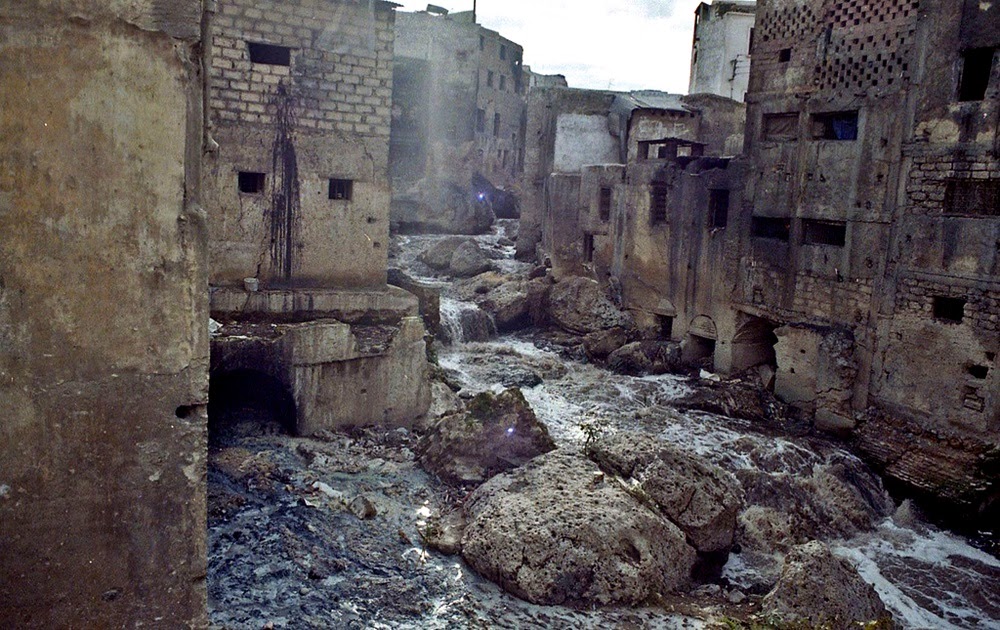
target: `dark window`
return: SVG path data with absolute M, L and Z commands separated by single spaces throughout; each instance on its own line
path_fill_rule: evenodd
M 486 113 L 484 109 L 477 109 L 476 124 L 476 132 L 485 132 L 485 125 Z
M 345 179 L 329 179 L 328 198 L 330 199 L 341 200 L 349 200 L 352 198 L 353 186 L 353 181 Z
M 849 111 L 847 112 L 840 112 L 816 114 L 811 117 L 811 131 L 813 139 L 836 140 L 856 140 L 858 135 L 858 111 Z
M 841 247 L 845 245 L 846 237 L 846 224 L 841 222 L 824 221 L 803 219 L 803 244 L 836 246 Z
M 494 75 L 493 71 L 488 71 L 487 78 L 487 84 L 489 87 L 493 87 L 494 83 Z
M 485 37 L 481 35 L 480 34 L 479 41 L 479 48 L 481 51 L 485 49 Z
M 996 216 L 1000 216 L 1000 180 L 948 180 L 945 187 L 944 212 L 948 214 L 962 214 Z
M 711 228 L 723 228 L 727 226 L 728 220 L 728 215 L 730 191 L 723 189 L 709 189 L 709 219 Z
M 592 262 L 594 253 L 594 234 L 584 234 L 583 245 L 583 253 L 585 262 Z
M 500 131 L 500 114 L 495 112 L 493 123 L 493 135 L 498 138 Z
M 779 62 L 784 63 L 791 61 L 791 55 L 792 51 L 790 47 L 785 49 L 780 49 L 778 57 Z
M 757 217 L 752 217 L 751 224 L 751 233 L 753 237 L 775 239 L 788 242 L 790 233 L 790 218 Z
M 659 325 L 661 338 L 665 339 L 669 339 L 672 337 L 673 317 L 662 315 L 656 315 Z
M 977 379 L 984 379 L 988 376 L 989 370 L 988 366 L 982 365 L 971 365 L 967 367 L 968 373 L 973 377 Z
M 939 320 L 954 323 L 961 323 L 964 317 L 964 308 L 966 303 L 966 299 L 938 296 L 934 296 L 932 299 L 933 317 Z
M 771 141 L 796 139 L 798 135 L 798 113 L 777 113 L 775 114 L 765 114 L 762 119 L 762 139 Z
M 255 194 L 264 193 L 265 184 L 265 174 L 258 172 L 238 172 L 238 185 L 240 193 Z
M 601 221 L 607 221 L 610 219 L 610 215 L 612 196 L 612 189 L 607 187 L 601 187 L 599 195 L 599 216 Z
M 989 83 L 994 55 L 994 48 L 969 49 L 963 53 L 963 62 L 958 95 L 959 101 L 977 101 L 984 100 Z
M 291 49 L 287 47 L 261 43 L 247 42 L 251 62 L 270 65 L 289 66 Z
M 499 90 L 504 92 L 505 88 L 506 80 L 505 75 L 501 74 L 499 78 Z
M 660 184 L 655 184 L 651 187 L 650 196 L 650 220 L 651 224 L 657 224 L 666 222 L 667 216 L 667 196 L 668 190 L 667 186 Z
M 506 47 L 503 43 L 502 45 L 501 43 L 499 51 L 499 55 L 501 60 L 506 60 Z
M 751 54 L 752 52 L 754 41 L 754 36 L 755 32 L 754 28 L 749 28 L 748 54 Z

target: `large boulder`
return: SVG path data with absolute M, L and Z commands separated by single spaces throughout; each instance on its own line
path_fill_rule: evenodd
M 491 269 L 491 264 L 490 260 L 480 246 L 475 241 L 466 241 L 455 248 L 450 261 L 448 269 L 451 275 L 462 278 L 475 276 Z
M 596 464 L 577 454 L 557 451 L 539 457 L 519 469 L 496 476 L 472 493 L 466 501 L 467 526 L 462 537 L 462 552 L 466 561 L 479 573 L 516 596 L 538 604 L 636 604 L 687 585 L 697 556 L 677 527 L 644 505 L 613 477 L 604 474 Z
M 697 456 L 681 451 L 668 443 L 652 438 L 619 433 L 598 439 L 588 450 L 589 455 L 604 471 L 627 479 L 662 514 L 682 530 L 693 547 L 703 553 L 726 552 L 733 543 L 737 515 L 742 505 L 740 484 L 733 475 Z
M 539 421 L 518 388 L 510 388 L 498 395 L 488 392 L 480 393 L 467 402 L 465 412 L 442 417 L 434 422 L 419 442 L 417 450 L 422 465 L 446 482 L 461 484 L 477 484 L 500 472 L 519 466 L 536 456 L 554 449 L 555 445 L 544 424 Z
M 487 294 L 480 303 L 481 307 L 493 316 L 498 331 L 507 332 L 529 326 L 531 322 L 527 282 L 521 281 L 512 281 L 498 286 Z
M 635 331 L 627 328 L 617 327 L 605 330 L 597 331 L 589 334 L 584 337 L 583 344 L 588 356 L 592 360 L 602 360 L 606 358 L 611 354 L 631 341 L 634 336 Z
M 451 264 L 452 258 L 457 248 L 463 244 L 473 242 L 470 238 L 454 236 L 441 239 L 429 247 L 418 256 L 418 260 L 435 270 L 444 271 L 448 269 Z
M 675 373 L 683 373 L 689 370 L 682 360 L 680 346 L 677 342 L 657 340 L 644 340 L 625 344 L 609 354 L 607 358 L 608 368 L 617 373 L 635 375 Z
M 559 327 L 569 332 L 582 335 L 616 327 L 633 327 L 631 318 L 610 301 L 598 283 L 592 279 L 581 277 L 572 277 L 557 282 L 551 289 L 548 302 L 549 316 Z
M 847 560 L 835 556 L 824 543 L 813 541 L 795 548 L 786 556 L 781 575 L 775 587 L 762 601 L 762 612 L 785 623 L 803 624 L 808 627 L 855 628 L 871 622 L 880 622 L 879 628 L 892 627 L 892 618 L 873 587 L 864 581 L 853 566 Z

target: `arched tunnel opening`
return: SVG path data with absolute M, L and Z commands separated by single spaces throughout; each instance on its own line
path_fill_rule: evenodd
M 295 433 L 296 407 L 291 395 L 279 380 L 265 373 L 249 369 L 238 369 L 211 374 L 210 379 L 208 412 L 209 446 L 222 446 L 240 438 L 251 436 Z

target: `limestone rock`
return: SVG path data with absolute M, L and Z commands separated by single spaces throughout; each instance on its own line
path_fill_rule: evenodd
M 607 359 L 609 369 L 618 373 L 634 375 L 673 373 L 682 373 L 688 369 L 683 363 L 679 344 L 675 342 L 656 340 L 644 340 L 629 343 L 610 353 Z
M 486 295 L 480 305 L 485 310 L 493 316 L 498 331 L 505 332 L 527 327 L 531 322 L 527 284 L 522 281 L 514 281 L 500 285 Z
M 581 277 L 571 277 L 554 284 L 549 295 L 549 313 L 552 319 L 558 326 L 566 331 L 582 335 L 615 327 L 631 327 L 632 323 L 630 317 L 609 300 L 598 283 L 592 279 Z
M 454 483 L 479 483 L 498 473 L 521 465 L 538 455 L 553 450 L 555 445 L 545 426 L 536 417 L 519 389 L 511 387 L 497 396 L 489 392 L 480 393 L 466 403 L 466 412 L 443 417 L 433 423 L 418 445 L 418 451 L 422 465 L 446 481 Z
M 812 627 L 848 628 L 874 621 L 882 621 L 881 627 L 892 627 L 891 616 L 873 587 L 864 581 L 848 560 L 834 556 L 826 545 L 816 540 L 795 548 L 787 555 L 781 576 L 773 590 L 764 597 L 761 610 L 766 614 L 777 617 L 787 623 L 805 623 Z
M 647 497 L 654 507 L 684 532 L 690 544 L 700 552 L 708 553 L 728 550 L 733 541 L 737 516 L 742 505 L 740 484 L 733 475 L 697 456 L 679 450 L 665 442 L 651 438 L 619 433 L 598 439 L 588 450 L 590 456 L 606 472 L 624 477 L 635 483 L 642 496 Z
M 629 329 L 621 327 L 616 327 L 605 330 L 599 331 L 587 334 L 584 339 L 584 347 L 589 357 L 593 360 L 603 360 L 612 353 L 630 342 L 633 337 L 633 331 Z
M 448 269 L 451 275 L 458 277 L 471 277 L 489 270 L 491 266 L 490 260 L 480 246 L 473 241 L 467 241 L 458 245 L 452 253 Z
M 453 254 L 460 245 L 472 242 L 470 238 L 454 236 L 442 239 L 431 246 L 418 256 L 418 260 L 432 268 L 440 271 L 447 270 L 451 263 Z
M 641 603 L 656 594 L 668 592 L 686 585 L 697 555 L 677 527 L 644 506 L 613 478 L 603 474 L 594 463 L 575 453 L 557 451 L 541 456 L 517 470 L 494 477 L 471 494 L 466 503 L 468 522 L 462 541 L 463 558 L 478 572 L 518 597 L 539 604 L 589 603 L 604 605 Z
M 724 380 L 720 382 L 702 380 L 699 387 L 689 394 L 674 401 L 672 406 L 681 410 L 698 410 L 736 418 L 741 418 L 756 423 L 773 426 L 794 435 L 806 434 L 810 429 L 808 422 L 797 422 L 787 414 L 787 406 L 776 399 L 773 393 L 755 385 L 733 380 Z

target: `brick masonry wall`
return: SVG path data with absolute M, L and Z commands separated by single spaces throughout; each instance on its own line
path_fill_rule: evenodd
M 966 299 L 964 312 L 963 323 L 977 330 L 995 332 L 1000 330 L 1000 295 L 995 291 L 987 287 L 973 288 L 940 283 L 917 278 L 905 278 L 900 281 L 897 291 L 897 301 L 896 310 L 897 314 L 919 316 L 929 319 L 933 317 L 933 298 L 937 296 Z
M 1000 159 L 985 152 L 979 155 L 957 155 L 953 153 L 942 155 L 927 154 L 913 156 L 907 187 L 907 195 L 909 202 L 905 212 L 918 215 L 937 215 L 942 214 L 947 180 L 1000 180 Z
M 372 10 L 367 2 L 324 0 L 288 0 L 263 10 L 252 0 L 226 0 L 221 2 L 213 23 L 215 35 L 212 48 L 210 104 L 214 120 L 221 124 L 244 123 L 270 124 L 273 120 L 278 85 L 285 85 L 297 102 L 298 126 L 302 128 L 378 137 L 389 136 L 392 89 L 393 17 L 390 7 L 377 2 Z M 247 40 L 292 48 L 290 66 L 251 63 Z

